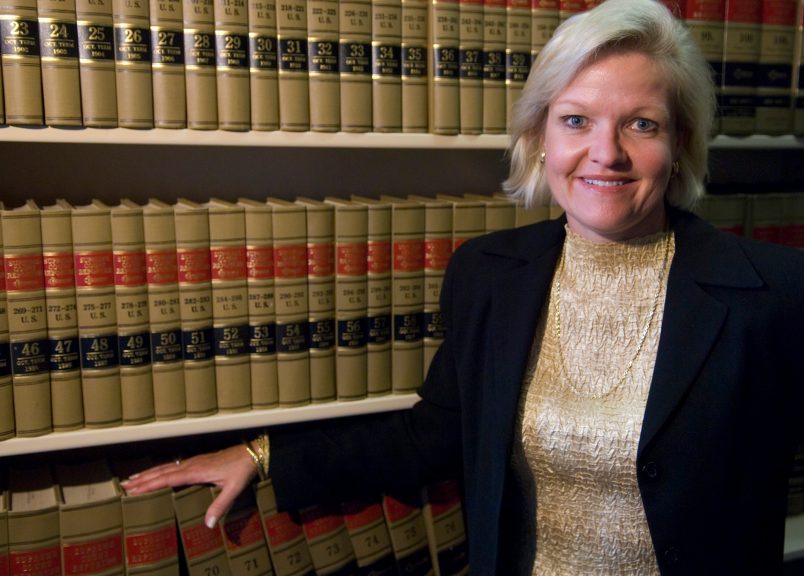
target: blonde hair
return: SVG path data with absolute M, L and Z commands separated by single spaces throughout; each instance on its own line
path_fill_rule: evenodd
M 584 68 L 602 56 L 615 52 L 639 52 L 653 59 L 664 69 L 673 99 L 671 105 L 676 117 L 676 127 L 679 137 L 678 174 L 671 179 L 666 192 L 666 201 L 672 206 L 690 209 L 704 192 L 704 181 L 707 171 L 708 142 L 715 109 L 715 96 L 710 68 L 694 41 L 680 21 L 658 0 L 606 0 L 595 8 L 572 17 L 560 26 L 538 56 L 520 98 L 514 106 L 510 149 L 511 165 L 509 176 L 503 185 L 506 191 L 529 206 L 549 203 L 550 193 L 539 157 L 543 151 L 545 122 L 550 104 Z

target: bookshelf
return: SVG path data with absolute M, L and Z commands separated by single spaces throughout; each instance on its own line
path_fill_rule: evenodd
M 786 525 L 784 552 L 784 557 L 786 562 L 804 559 L 804 514 L 798 514 L 787 518 Z

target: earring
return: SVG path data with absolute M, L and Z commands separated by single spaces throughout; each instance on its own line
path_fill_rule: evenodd
M 540 164 L 544 164 L 545 162 L 546 156 L 546 152 L 542 151 L 539 157 L 539 160 Z
M 671 174 L 673 177 L 678 175 L 680 170 L 680 165 L 678 161 L 673 161 L 671 167 Z

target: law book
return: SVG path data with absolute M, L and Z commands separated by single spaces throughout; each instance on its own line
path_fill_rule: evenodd
M 231 571 L 235 575 L 273 576 L 274 572 L 262 526 L 262 518 L 256 504 L 254 493 L 250 490 L 245 490 L 239 494 L 231 508 L 224 517 L 221 522 L 224 544 Z M 212 493 L 216 495 L 220 493 L 219 488 L 214 488 Z
M 460 23 L 459 42 L 459 92 L 460 132 L 464 134 L 480 134 L 483 130 L 483 65 L 484 15 L 483 0 L 459 0 Z
M 371 56 L 372 78 L 372 123 L 374 132 L 399 132 L 402 128 L 402 61 L 401 56 L 402 28 L 401 20 L 402 14 L 402 0 L 372 0 L 372 49 Z
M 343 0 L 338 2 L 339 24 L 339 71 L 340 93 L 340 130 L 346 132 L 367 132 L 372 130 L 372 88 L 371 51 L 372 29 L 372 12 L 370 0 Z
M 228 412 L 247 410 L 251 408 L 251 387 L 249 353 L 249 318 L 246 246 L 245 213 L 243 206 L 213 198 L 205 204 L 208 210 L 209 236 L 209 253 L 212 291 L 213 343 L 218 410 Z
M 720 115 L 721 124 L 720 129 L 721 133 L 731 135 L 752 135 L 756 128 L 756 96 L 761 29 L 761 0 L 726 0 L 726 6 L 724 28 L 724 44 Z
M 428 32 L 429 28 L 427 0 L 402 0 L 401 65 L 401 95 L 402 131 L 408 133 L 423 133 L 428 131 L 428 87 L 429 75 L 428 56 L 429 52 L 428 41 Z
M 746 235 L 749 216 L 749 196 L 742 194 L 730 194 L 720 196 L 705 195 L 700 199 L 696 208 L 696 213 L 720 230 L 740 236 Z
M 40 212 L 46 308 L 47 312 L 48 356 L 50 375 L 52 415 L 54 431 L 66 431 L 81 428 L 84 421 L 79 346 L 77 309 L 73 255 L 71 219 L 71 207 L 65 200 L 58 200 L 54 203 L 43 207 Z
M 4 248 L 4 270 L 6 286 L 7 312 L 10 347 L 10 357 L 13 393 L 14 417 L 17 436 L 38 436 L 52 431 L 51 399 L 48 354 L 47 320 L 40 220 L 40 211 L 32 199 L 18 208 L 2 210 L 2 221 Z
M 341 507 L 348 534 L 354 550 L 357 564 L 360 574 L 370 574 L 380 576 L 394 576 L 398 574 L 396 563 L 382 507 L 379 500 L 374 501 L 370 500 L 354 500 L 343 503 Z
M 477 200 L 460 196 L 444 194 L 438 194 L 437 198 L 451 203 L 453 211 L 452 226 L 452 251 L 456 250 L 461 244 L 470 239 L 485 233 L 485 201 Z
M 785 194 L 773 193 L 751 195 L 749 237 L 762 241 L 781 244 L 785 217 L 784 211 L 786 207 Z
M 0 123 L 5 124 L 5 109 L 4 102 L 3 98 L 0 98 Z M 4 93 L 3 92 L 2 69 L 2 63 L 0 60 L 0 94 Z M 2 53 L 0 50 L 0 56 Z
M 429 544 L 423 516 L 421 497 L 416 493 L 410 492 L 403 494 L 386 494 L 382 496 L 382 503 L 392 545 L 400 573 L 424 576 L 430 576 L 435 574 L 433 564 L 430 557 Z
M 206 485 L 196 485 L 173 492 L 173 503 L 187 572 L 189 576 L 233 576 L 225 548 L 221 524 L 216 524 L 214 528 L 207 528 L 204 522 L 204 515 L 213 498 L 212 488 Z
M 469 574 L 468 546 L 461 499 L 460 487 L 456 481 L 449 480 L 428 485 L 423 490 L 423 517 L 430 545 L 431 557 L 436 573 L 441 576 L 461 576 Z
M 485 211 L 485 233 L 514 228 L 516 224 L 516 205 L 509 201 L 491 196 L 475 194 L 465 194 L 464 198 L 474 201 L 479 201 L 484 203 Z
M 9 547 L 8 518 L 9 495 L 4 485 L 0 485 L 0 573 L 7 575 L 11 574 L 10 568 Z
M 185 54 L 183 30 L 183 0 L 150 0 L 150 27 L 152 51 L 152 87 L 154 122 L 155 128 L 180 129 L 187 127 L 185 72 Z
M 307 39 L 307 0 L 289 0 L 277 4 L 278 77 L 280 129 L 288 131 L 305 131 L 310 129 L 309 67 Z
M 310 551 L 310 555 L 317 575 L 322 576 L 336 575 L 341 576 L 351 575 L 357 573 L 357 564 L 355 554 L 339 505 L 314 505 L 300 510 L 300 516 L 305 537 Z
M 307 252 L 308 317 L 308 331 L 311 400 L 314 403 L 336 400 L 336 356 L 335 285 L 334 206 L 321 201 L 302 197 L 295 201 L 306 208 Z
M 432 63 L 429 101 L 431 105 L 429 110 L 430 118 L 430 131 L 437 134 L 451 135 L 460 132 L 460 89 L 459 85 L 460 69 L 459 55 L 460 51 L 460 8 L 458 0 L 433 0 L 430 7 L 431 43 L 431 54 L 429 58 Z
M 368 393 L 367 347 L 368 335 L 367 312 L 367 291 L 368 287 L 367 268 L 368 210 L 366 205 L 337 198 L 327 198 L 327 202 L 334 206 L 335 272 L 336 359 L 336 387 L 338 400 L 351 400 L 365 398 Z
M 115 65 L 115 37 L 113 15 L 113 0 L 76 0 L 76 14 L 79 43 L 79 64 L 81 95 L 81 104 L 84 127 L 114 127 L 118 125 L 116 76 Z
M 796 47 L 794 57 L 794 75 L 795 79 L 793 84 L 794 100 L 794 123 L 793 132 L 796 137 L 800 137 L 804 136 L 804 3 L 799 2 L 796 19 L 796 30 L 795 41 Z
M 247 0 L 214 0 L 215 42 L 218 114 L 218 127 L 223 130 L 242 131 L 249 131 L 251 114 L 250 108 L 248 12 Z
M 310 377 L 308 315 L 307 256 L 307 223 L 305 206 L 277 198 L 268 198 L 266 202 L 272 206 L 272 218 L 274 253 L 276 333 L 278 388 L 279 407 L 307 405 L 311 400 Z
M 37 576 L 58 576 L 62 575 L 59 512 L 60 499 L 59 488 L 54 479 L 49 465 L 41 464 L 30 468 L 16 467 L 10 469 L 8 489 L 9 503 L 8 507 L 9 561 L 12 575 L 23 574 L 37 574 Z
M 697 44 L 709 65 L 713 80 L 718 107 L 712 129 L 715 134 L 720 132 L 720 111 L 723 59 L 724 53 L 724 29 L 726 5 L 726 0 L 687 0 L 684 15 L 684 21 L 690 34 Z
M 155 417 L 153 384 L 151 362 L 150 323 L 146 259 L 142 208 L 128 199 L 121 199 L 118 205 L 111 209 L 111 221 L 117 329 L 117 342 L 119 363 L 123 424 L 138 424 L 153 421 Z
M 506 109 L 505 60 L 507 27 L 506 0 L 484 0 L 483 82 L 483 132 L 487 134 L 500 134 L 506 131 Z
M 520 95 L 530 72 L 531 61 L 532 29 L 531 0 L 507 0 L 506 14 L 507 18 L 505 60 L 506 110 L 506 131 L 510 131 L 513 119 L 513 107 Z
M 187 128 L 205 130 L 218 129 L 218 117 L 214 6 L 214 0 L 182 0 L 184 45 Z
M 340 75 L 339 52 L 339 0 L 307 0 L 307 36 L 309 79 L 310 130 L 322 132 L 334 132 L 340 130 Z
M 0 266 L 0 441 L 13 437 L 15 432 L 12 377 L 11 372 L 10 349 L 7 308 L 6 284 L 4 266 Z M 3 259 L 3 238 L 2 227 L 0 224 L 0 259 Z M 4 206 L 0 201 L 0 211 Z
M 186 393 L 182 339 L 175 226 L 172 206 L 151 198 L 143 207 L 143 225 L 147 278 L 147 290 L 149 307 L 151 358 L 155 416 L 157 420 L 169 420 L 184 417 L 186 413 Z
M 85 426 L 91 428 L 114 426 L 122 424 L 122 405 L 117 337 L 117 331 L 110 209 L 100 201 L 94 199 L 91 204 L 73 207 L 71 220 L 72 228 L 77 310 Z
M 543 48 L 550 39 L 560 22 L 559 0 L 532 0 L 531 11 L 531 61 L 534 62 Z
M 42 125 L 44 120 L 41 73 L 39 26 L 37 18 L 37 0 L 15 0 L 0 5 L 0 55 L 2 62 L 5 120 L 8 125 Z
M 391 225 L 392 215 L 390 203 L 374 199 L 357 196 L 352 196 L 353 201 L 366 205 L 368 214 L 367 255 L 367 387 L 369 396 L 378 396 L 391 392 L 391 375 L 392 341 L 391 337 L 392 321 Z
M 800 194 L 788 194 L 786 198 L 786 205 L 784 212 L 787 216 L 785 226 L 783 232 L 783 238 L 782 243 L 786 245 L 800 250 L 804 249 L 804 195 Z
M 758 96 L 756 113 L 757 117 L 757 132 L 761 134 L 774 135 L 790 134 L 793 129 L 793 115 L 792 84 L 796 19 L 796 5 L 794 0 L 762 0 L 762 19 L 759 64 Z
M 298 513 L 285 511 L 281 512 L 277 510 L 275 493 L 271 479 L 267 479 L 252 486 L 257 506 L 261 516 L 263 530 L 268 546 L 274 570 L 277 576 L 314 576 L 315 572 L 309 550 Z
M 278 60 L 276 15 L 276 0 L 252 0 L 248 5 L 249 55 L 249 74 L 251 125 L 251 130 L 268 131 L 279 129 Z
M 186 415 L 193 417 L 205 416 L 218 412 L 214 339 L 209 225 L 207 208 L 189 200 L 180 198 L 173 207 L 176 241 L 179 295 L 179 314 L 181 321 L 181 346 L 184 369 L 184 377 L 186 397 Z
M 147 0 L 112 0 L 113 8 L 115 51 L 115 75 L 116 81 L 118 122 L 119 126 L 127 128 L 153 128 L 154 120 L 152 89 L 152 49 L 150 25 L 150 6 Z
M 37 6 L 39 25 L 40 53 L 45 124 L 52 126 L 82 126 L 82 121 L 79 70 L 78 38 L 76 21 L 75 0 L 37 0 Z
M 240 198 L 237 202 L 245 209 L 245 222 L 248 302 L 248 332 L 251 391 L 251 404 L 254 409 L 275 408 L 279 403 L 278 389 L 276 335 L 275 288 L 272 211 L 268 204 L 251 199 Z
M 519 227 L 550 219 L 550 206 L 535 206 L 526 208 L 524 204 L 513 199 L 505 193 L 501 192 L 493 195 L 492 197 L 509 202 L 514 205 L 515 209 L 514 226 Z

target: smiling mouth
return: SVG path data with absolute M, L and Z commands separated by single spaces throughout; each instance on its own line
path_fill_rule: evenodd
M 586 178 L 582 178 L 582 181 L 587 184 L 603 187 L 611 187 L 622 186 L 626 184 L 626 180 L 605 180 Z

